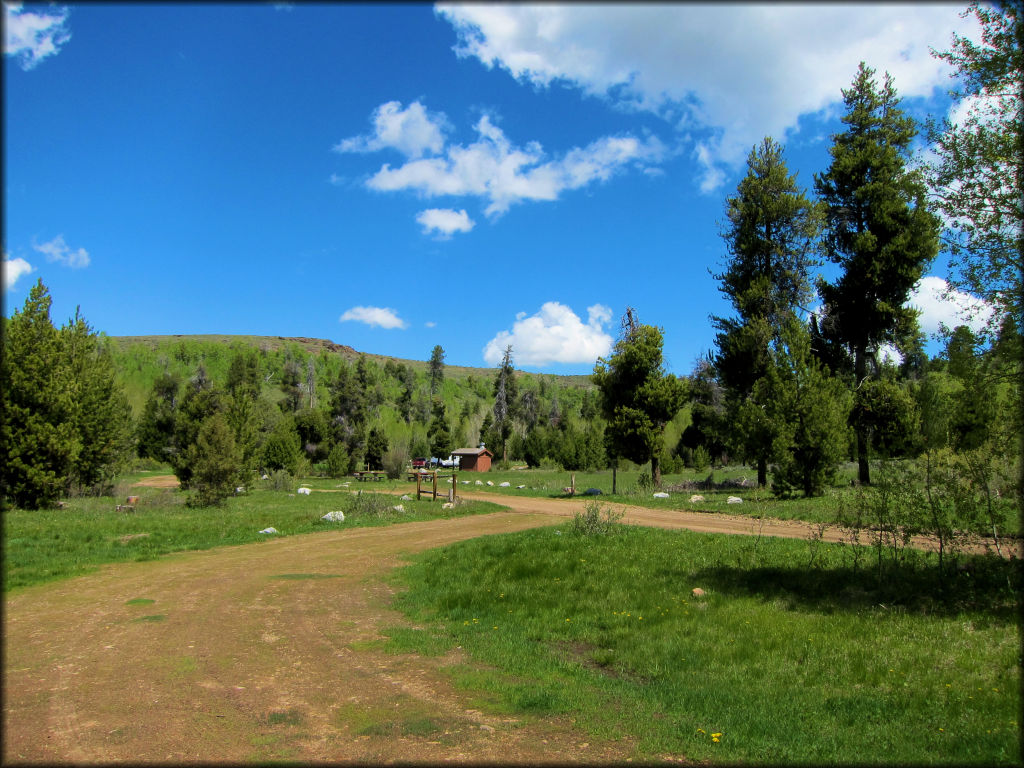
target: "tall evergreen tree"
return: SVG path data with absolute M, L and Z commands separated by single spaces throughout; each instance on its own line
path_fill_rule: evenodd
M 169 459 L 175 474 L 183 488 L 190 488 L 197 454 L 197 440 L 204 421 L 214 414 L 225 410 L 224 394 L 209 377 L 204 366 L 200 365 L 192 378 L 186 385 L 175 419 L 175 429 L 172 450 Z
M 107 493 L 112 490 L 114 479 L 131 451 L 132 426 L 130 405 L 121 387 L 116 383 L 114 366 L 109 349 L 76 310 L 75 319 L 61 329 L 65 362 L 69 369 L 69 380 L 75 407 L 74 428 L 80 446 L 68 480 L 68 489 L 97 494 Z
M 222 505 L 225 499 L 232 495 L 240 477 L 241 462 L 242 458 L 236 447 L 232 431 L 222 412 L 217 411 L 208 416 L 200 425 L 193 453 L 191 485 L 197 493 L 189 500 L 192 505 L 202 507 Z
M 180 378 L 165 371 L 156 377 L 151 391 L 145 403 L 137 425 L 137 453 L 142 458 L 150 458 L 163 462 L 167 462 L 173 450 L 174 427 L 181 386 Z
M 427 435 L 430 445 L 431 455 L 442 459 L 447 457 L 453 449 L 450 429 L 447 421 L 445 404 L 440 399 L 435 397 L 432 408 L 432 416 Z
M 493 424 L 494 432 L 500 447 L 503 462 L 508 460 L 507 449 L 507 442 L 513 431 L 513 421 L 518 413 L 518 404 L 517 386 L 512 359 L 512 346 L 508 345 L 504 352 L 502 361 L 495 379 L 494 391 Z
M 50 320 L 51 296 L 40 279 L 32 289 L 23 307 L 9 319 L 3 318 L 3 355 L 0 361 L 0 395 L 3 407 L 0 435 L 5 455 L 0 464 L 0 482 L 4 499 L 15 506 L 35 509 L 53 506 L 64 490 L 80 448 L 75 428 L 75 407 L 69 369 L 64 364 L 64 352 L 60 335 Z
M 444 379 L 444 364 L 445 353 L 443 349 L 440 345 L 435 345 L 432 351 L 429 363 L 430 394 L 434 395 L 439 391 Z
M 731 318 L 712 316 L 718 350 L 713 363 L 727 396 L 726 408 L 729 422 L 734 425 L 732 442 L 742 457 L 756 462 L 759 486 L 767 484 L 767 462 L 771 461 L 774 429 L 763 417 L 765 404 L 751 400 L 755 385 L 773 363 L 771 352 L 780 337 L 782 327 L 810 297 L 809 268 L 816 263 L 812 256 L 822 224 L 820 207 L 810 201 L 797 185 L 795 175 L 789 174 L 780 144 L 767 137 L 747 157 L 748 172 L 738 185 L 737 194 L 726 201 L 727 224 L 721 232 L 729 255 L 723 272 L 715 276 L 721 283 L 719 290 L 730 300 L 736 315 Z
M 842 120 L 848 129 L 834 136 L 829 170 L 815 176 L 816 189 L 826 207 L 825 252 L 829 259 L 843 268 L 836 283 L 821 281 L 818 286 L 826 315 L 838 339 L 853 353 L 855 379 L 858 384 L 868 376 L 868 358 L 884 343 L 896 341 L 901 330 L 914 320 L 914 310 L 903 306 L 909 294 L 938 250 L 938 219 L 926 208 L 926 188 L 919 173 L 906 170 L 912 138 L 916 135 L 915 121 L 902 112 L 892 78 L 887 74 L 879 88 L 872 69 L 861 63 L 851 88 L 842 90 L 847 111 Z M 857 448 L 860 482 L 870 483 L 868 433 L 863 428 L 857 430 Z
M 608 422 L 606 431 L 610 459 L 622 457 L 638 463 L 651 462 L 652 479 L 657 487 L 661 481 L 660 462 L 665 426 L 681 409 L 686 393 L 685 383 L 663 369 L 663 335 L 659 328 L 640 324 L 630 307 L 624 316 L 622 332 L 609 359 L 599 358 L 594 369 L 593 380 L 601 393 L 603 414 Z

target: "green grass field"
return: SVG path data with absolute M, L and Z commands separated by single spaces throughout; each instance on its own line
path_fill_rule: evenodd
M 469 541 L 419 555 L 396 577 L 405 589 L 397 605 L 428 631 L 392 630 L 391 648 L 439 654 L 459 645 L 474 662 L 449 671 L 477 699 L 474 705 L 523 716 L 565 715 L 596 737 L 634 740 L 639 758 L 667 754 L 715 762 L 1020 764 L 1020 643 L 1013 595 L 1006 590 L 1009 565 L 994 563 L 941 592 L 923 554 L 880 585 L 871 567 L 854 567 L 849 547 L 811 543 L 619 527 L 613 536 L 577 536 L 567 525 Z M 696 586 L 707 591 L 702 599 L 691 595 Z
M 380 496 L 372 492 L 396 487 L 396 483 L 355 483 L 340 488 L 340 481 L 317 478 L 301 481 L 303 486 L 339 492 L 296 494 L 300 481 L 289 491 L 255 490 L 229 499 L 223 508 L 194 509 L 186 505 L 187 494 L 174 490 L 131 486 L 136 480 L 157 473 L 139 473 L 122 478 L 114 497 L 69 498 L 64 509 L 29 511 L 16 509 L 4 511 L 4 590 L 89 573 L 102 564 L 156 558 L 167 553 L 265 541 L 273 536 L 258 532 L 272 526 L 282 535 L 309 533 L 347 527 L 379 525 L 497 511 L 502 507 L 488 502 L 472 502 L 444 511 L 439 501 L 404 501 L 392 495 Z M 134 512 L 118 512 L 115 507 L 130 494 L 140 496 Z M 330 523 L 320 518 L 334 509 L 346 512 L 345 523 Z M 365 492 L 366 503 L 356 510 L 350 490 Z M 405 508 L 401 513 L 390 509 L 399 503 Z M 374 498 L 381 500 L 374 506 L 369 500 Z

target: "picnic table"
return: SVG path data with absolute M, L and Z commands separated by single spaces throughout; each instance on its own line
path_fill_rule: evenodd
M 370 480 L 385 480 L 387 475 L 386 471 L 380 470 L 355 470 L 353 473 L 357 480 L 362 481 L 369 479 Z

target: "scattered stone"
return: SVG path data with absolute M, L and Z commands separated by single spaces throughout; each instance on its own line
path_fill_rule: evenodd
M 298 494 L 309 495 L 311 494 L 311 489 L 303 487 L 299 487 L 297 491 Z
M 442 509 L 453 509 L 455 505 L 451 502 L 447 502 L 442 505 Z
M 270 478 L 269 477 L 267 474 L 262 474 L 261 477 L 262 480 L 266 480 Z
M 690 497 L 689 501 L 692 503 L 703 502 L 705 501 L 705 497 L 703 495 L 695 494 Z
M 240 486 L 236 487 L 235 492 L 236 495 L 241 494 L 245 492 L 244 486 Z
M 321 520 L 322 519 L 329 522 L 345 522 L 345 516 L 343 511 L 332 511 L 322 516 Z
M 483 481 L 477 480 L 475 481 L 475 485 L 479 485 L 481 486 L 485 483 L 481 482 Z
M 258 532 L 261 534 L 274 534 L 278 533 L 277 529 L 273 527 L 269 527 Z
M 495 484 L 491 481 L 489 480 L 485 482 L 487 486 L 492 486 Z
M 670 494 L 665 492 L 658 492 L 653 494 L 654 499 L 655 498 L 660 498 L 665 499 L 670 498 Z
M 499 483 L 499 487 L 509 487 L 511 486 L 510 482 L 506 482 Z
M 401 498 L 403 501 L 408 500 L 412 500 L 410 495 L 405 494 L 407 495 L 403 495 Z
M 702 588 L 695 588 L 691 590 L 694 597 L 702 597 L 706 594 Z
M 592 496 L 599 495 L 603 494 L 601 490 L 596 488 L 589 488 L 582 492 L 581 495 Z
M 392 507 L 393 510 L 397 512 L 403 512 L 404 510 L 404 506 L 400 504 L 401 505 L 396 505 Z
M 523 489 L 527 487 L 524 485 L 517 485 L 516 488 L 519 489 Z
M 729 496 L 727 499 L 727 504 L 740 504 L 743 502 L 742 498 L 733 496 Z

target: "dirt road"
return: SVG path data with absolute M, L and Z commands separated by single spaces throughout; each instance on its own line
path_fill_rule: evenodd
M 454 689 L 440 668 L 465 661 L 457 648 L 442 658 L 384 654 L 377 645 L 383 626 L 408 623 L 388 607 L 392 593 L 384 578 L 406 554 L 474 537 L 552 524 L 582 508 L 584 501 L 478 496 L 510 505 L 512 511 L 480 516 L 286 537 L 249 545 L 167 556 L 157 561 L 106 566 L 93 575 L 17 591 L 5 599 L 4 762 L 170 761 L 174 763 L 284 759 L 303 761 L 621 762 L 633 753 L 629 742 L 597 743 L 564 719 L 524 721 L 486 715 L 474 708 L 470 694 Z M 727 533 L 758 533 L 758 521 L 722 515 L 626 508 L 626 522 Z M 763 535 L 807 536 L 808 524 L 764 522 Z

